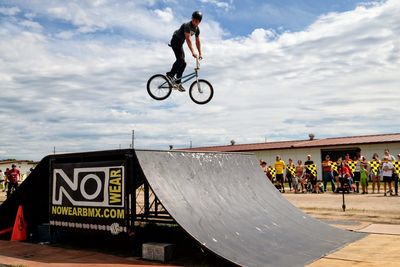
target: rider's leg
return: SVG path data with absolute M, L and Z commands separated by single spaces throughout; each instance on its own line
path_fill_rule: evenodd
M 187 64 L 184 60 L 183 58 L 183 62 L 182 60 L 179 70 L 177 74 L 177 78 L 176 83 L 179 84 L 181 83 L 181 79 L 180 79 L 182 76 Z
M 173 37 L 171 41 L 171 47 L 173 51 L 176 58 L 176 60 L 173 64 L 170 72 L 166 72 L 169 77 L 173 77 L 178 74 L 178 73 L 182 67 L 180 66 L 184 63 L 185 63 L 184 57 L 183 42 L 182 42 L 177 38 Z

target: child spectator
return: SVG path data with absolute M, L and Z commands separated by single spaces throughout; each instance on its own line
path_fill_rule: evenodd
M 266 176 L 271 180 L 268 175 L 268 167 L 266 162 L 262 160 L 260 160 L 260 166 Z
M 368 175 L 365 164 L 361 164 L 360 167 L 360 181 L 362 189 L 362 194 L 368 194 Z
M 304 192 L 304 187 L 305 179 L 303 178 L 304 174 L 304 167 L 301 160 L 299 160 L 298 159 L 296 168 L 295 170 L 296 174 L 295 179 L 296 177 L 297 182 L 301 184 L 302 192 L 303 194 Z M 298 189 L 298 184 L 297 187 Z

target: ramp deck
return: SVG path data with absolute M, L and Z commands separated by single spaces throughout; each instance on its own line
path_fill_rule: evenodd
M 254 155 L 246 154 L 199 153 L 173 151 L 169 152 L 161 151 L 136 151 L 140 165 L 152 189 L 165 208 L 177 222 L 194 238 L 204 246 L 218 255 L 238 265 L 247 266 L 303 266 L 363 236 L 335 228 L 314 219 L 299 210 L 286 200 L 281 195 L 266 178 L 258 166 L 258 162 Z

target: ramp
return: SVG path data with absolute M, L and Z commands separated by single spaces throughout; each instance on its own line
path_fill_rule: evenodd
M 165 208 L 181 227 L 206 248 L 233 263 L 244 266 L 303 266 L 351 242 L 363 237 L 363 235 L 344 231 L 315 220 L 299 210 L 288 202 L 272 185 L 261 171 L 258 165 L 258 161 L 254 155 L 244 154 L 199 153 L 171 151 L 136 151 L 139 164 L 151 187 Z

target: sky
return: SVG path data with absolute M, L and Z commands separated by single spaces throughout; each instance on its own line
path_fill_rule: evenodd
M 306 0 L 273 0 L 267 1 L 245 0 L 211 0 L 183 1 L 171 0 L 109 1 L 105 0 L 67 1 L 33 0 L 29 1 L 0 1 L 0 159 L 12 158 L 39 160 L 47 154 L 126 148 L 130 147 L 134 129 L 134 148 L 159 149 L 179 148 L 230 144 L 233 139 L 237 144 L 287 140 L 307 139 L 310 132 L 318 138 L 335 137 L 399 132 L 400 126 L 400 15 L 400 1 Z M 146 92 L 146 82 L 154 73 L 164 73 L 169 70 L 174 60 L 173 51 L 167 46 L 173 32 L 184 22 L 189 21 L 193 10 L 201 10 L 204 15 L 200 25 L 203 54 L 200 76 L 213 84 L 215 93 L 211 102 L 205 105 L 197 105 L 190 100 L 188 94 L 175 91 L 164 101 L 153 100 Z M 187 66 L 186 74 L 194 68 L 194 61 L 185 45 Z

